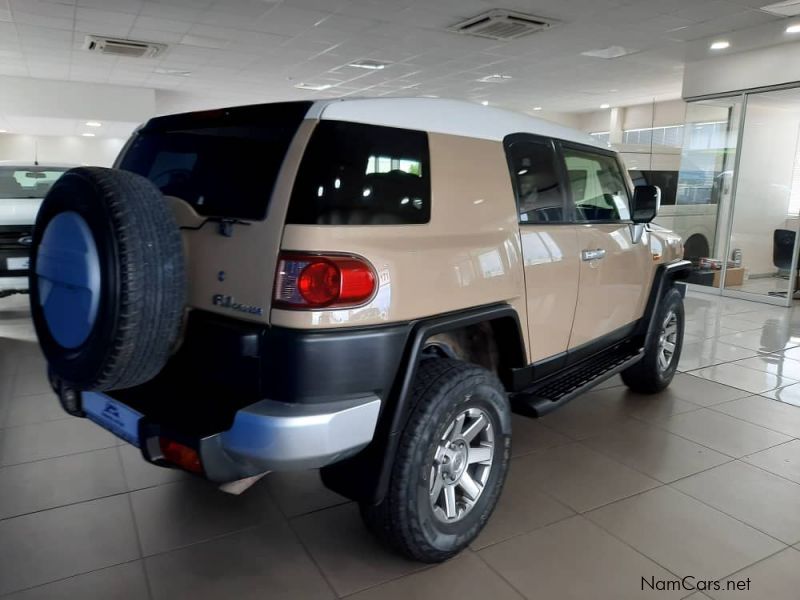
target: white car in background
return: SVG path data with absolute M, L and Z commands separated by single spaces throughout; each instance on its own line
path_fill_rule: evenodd
M 28 289 L 28 273 L 30 248 L 33 226 L 42 200 L 56 180 L 74 165 L 54 164 L 37 164 L 25 162 L 0 161 L 0 298 L 16 293 L 26 293 Z

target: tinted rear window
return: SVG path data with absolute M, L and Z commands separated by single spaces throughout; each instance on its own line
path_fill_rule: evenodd
M 308 109 L 309 103 L 303 102 L 244 107 L 154 119 L 134 137 L 119 160 L 118 167 L 146 176 L 166 195 L 175 196 L 189 202 L 200 215 L 257 220 L 264 218 L 277 176 L 291 141 Z
M 427 133 L 394 128 L 333 121 L 321 121 L 315 129 L 298 172 L 291 200 L 287 222 L 292 224 L 345 225 L 417 224 L 429 222 L 430 217 L 430 168 Z

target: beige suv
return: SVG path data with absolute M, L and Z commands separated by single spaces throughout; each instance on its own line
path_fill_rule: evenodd
M 89 418 L 141 449 L 145 461 L 180 468 L 225 486 L 242 488 L 266 471 L 319 468 L 326 486 L 359 502 L 368 528 L 404 554 L 423 561 L 441 561 L 463 549 L 487 522 L 503 486 L 511 448 L 511 412 L 540 417 L 616 373 L 636 392 L 653 393 L 667 387 L 676 369 L 683 336 L 682 286 L 674 283 L 688 273 L 679 236 L 649 229 L 660 199 L 657 187 L 633 188 L 619 157 L 587 136 L 557 125 L 484 106 L 437 99 L 347 99 L 251 106 L 155 118 L 136 131 L 112 169 L 76 168 L 64 175 L 49 192 L 36 221 L 30 290 L 33 318 L 54 387 L 68 413 Z

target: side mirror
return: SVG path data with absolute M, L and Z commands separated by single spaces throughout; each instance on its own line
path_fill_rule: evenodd
M 661 191 L 658 186 L 642 185 L 634 188 L 634 194 L 631 209 L 633 223 L 650 223 L 657 215 L 660 207 Z

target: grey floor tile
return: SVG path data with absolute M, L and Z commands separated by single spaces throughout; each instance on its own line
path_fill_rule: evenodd
M 13 594 L 4 598 L 4 600 L 143 600 L 149 597 L 143 565 L 142 561 L 134 561 L 68 578 Z
M 641 589 L 641 578 L 652 576 L 661 579 L 673 578 L 671 574 L 582 517 L 577 516 L 524 535 L 516 537 L 480 551 L 480 556 L 527 598 L 540 598 L 564 600 L 619 600 L 655 598 L 681 598 L 681 593 L 661 593 Z
M 527 468 L 527 464 L 521 459 L 512 459 L 509 471 L 503 490 L 493 514 L 478 537 L 472 544 L 472 548 L 477 549 L 493 544 L 519 534 L 531 531 L 575 514 L 573 510 L 537 489 L 537 480 L 534 472 Z
M 380 544 L 366 529 L 361 521 L 355 503 L 330 508 L 293 519 L 292 524 L 300 539 L 337 593 L 342 596 L 357 592 L 424 568 L 424 564 L 403 558 Z
M 669 387 L 667 389 L 657 394 L 648 395 L 629 392 L 625 399 L 626 409 L 631 417 L 650 423 L 656 423 L 673 415 L 698 410 L 701 406 L 679 398 Z
M 225 599 L 248 600 L 327 600 L 335 596 L 286 523 L 281 522 L 250 529 L 203 543 L 147 558 L 146 565 L 154 600 L 214 600 Z
M 765 327 L 759 330 L 739 332 L 734 334 L 725 335 L 718 338 L 721 342 L 763 352 L 776 352 L 798 346 L 797 342 L 792 341 L 788 331 L 780 327 L 770 328 Z
M 118 441 L 115 437 L 87 419 L 73 418 L 57 421 L 51 421 L 5 429 L 0 436 L 0 466 L 28 462 L 116 446 Z
M 786 443 L 778 445 L 742 458 L 743 461 L 754 465 L 800 484 L 800 440 L 793 440 Z
M 609 505 L 587 514 L 588 518 L 678 576 L 692 575 L 698 577 L 713 579 L 724 577 L 783 548 L 782 543 L 680 492 L 665 486 Z
M 756 356 L 759 352 L 722 342 L 714 337 L 701 342 L 685 343 L 682 348 L 678 369 L 681 371 L 688 371 L 700 368 Z
M 730 457 L 675 435 L 662 429 L 633 420 L 603 434 L 590 438 L 581 443 L 622 463 L 662 482 L 669 482 L 729 461 Z
M 800 484 L 792 482 L 745 463 L 735 461 L 706 471 L 674 483 L 674 487 L 724 512 L 789 545 L 800 542 Z
M 694 370 L 689 374 L 727 385 L 756 394 L 797 383 L 797 381 L 789 378 L 779 376 L 766 372 L 743 367 L 734 363 L 727 363 Z
M 318 469 L 305 471 L 268 473 L 259 485 L 265 486 L 271 496 L 285 516 L 292 517 L 308 513 L 347 502 L 347 499 L 326 488 L 321 481 Z
M 466 551 L 451 560 L 431 568 L 375 587 L 348 597 L 348 600 L 393 600 L 458 598 L 460 600 L 523 600 L 522 596 L 472 552 Z
M 737 573 L 729 579 L 747 585 L 749 579 L 749 589 L 735 589 L 707 592 L 716 600 L 738 599 L 745 600 L 796 600 L 800 595 L 800 551 L 793 548 L 788 548 Z M 720 583 L 727 586 L 727 580 Z
M 155 466 L 143 459 L 139 448 L 123 442 L 118 448 L 124 476 L 129 490 L 135 490 L 192 478 L 192 476 L 182 470 Z
M 583 512 L 660 485 L 659 482 L 577 443 L 556 447 L 519 458 L 515 463 L 515 469 L 526 471 L 528 478 L 539 488 L 577 512 Z
M 143 551 L 145 556 L 170 550 L 207 540 L 266 522 L 275 522 L 283 520 L 264 487 L 257 484 L 243 494 L 236 496 L 219 491 L 213 484 L 199 479 L 190 479 L 131 492 L 130 496 Z
M 570 438 L 547 427 L 540 420 L 514 414 L 512 418 L 512 456 L 519 456 L 561 444 L 571 442 Z
M 770 373 L 775 375 L 792 379 L 800 380 L 800 361 L 794 360 L 779 354 L 761 354 L 759 356 L 735 362 L 731 364 Z
M 598 390 L 621 386 L 624 384 L 619 374 L 614 376 L 599 384 L 594 388 Z
M 788 404 L 772 399 L 759 396 L 753 396 L 714 406 L 714 410 L 787 435 L 796 438 L 800 437 L 800 407 Z
M 125 492 L 126 488 L 115 448 L 109 448 L 89 452 L 0 468 L 0 519 Z
M 71 418 L 62 408 L 57 397 L 52 393 L 27 396 L 20 396 L 10 399 L 3 427 L 10 427 Z
M 123 494 L 0 521 L 0 594 L 19 590 L 140 558 L 128 500 Z
M 709 409 L 676 415 L 662 422 L 660 426 L 678 435 L 732 457 L 737 458 L 789 441 L 790 437 Z
M 789 405 L 800 407 L 800 384 L 794 384 L 788 386 L 768 391 L 762 394 L 762 395 Z
M 750 395 L 746 391 L 684 373 L 677 373 L 670 384 L 665 393 L 696 405 L 705 406 L 710 406 Z

